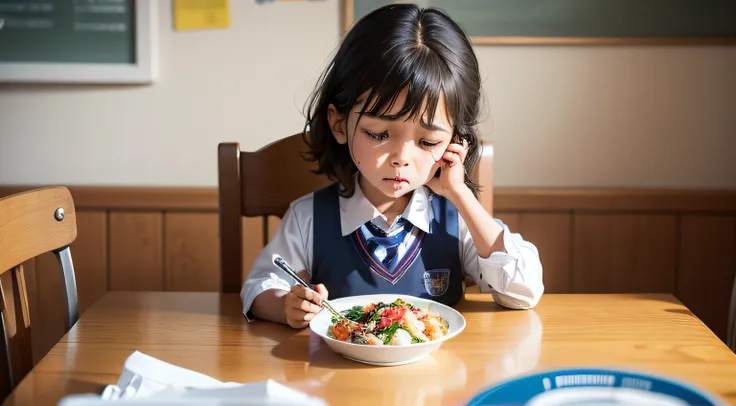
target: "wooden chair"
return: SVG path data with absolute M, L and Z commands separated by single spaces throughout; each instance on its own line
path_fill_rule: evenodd
M 6 364 L 10 390 L 15 387 L 11 349 L 8 332 L 15 332 L 30 328 L 30 312 L 25 277 L 22 264 L 27 261 L 47 252 L 53 252 L 59 261 L 63 277 L 66 301 L 67 331 L 78 321 L 78 297 L 72 259 L 69 246 L 75 239 L 77 235 L 75 208 L 71 194 L 66 187 L 51 187 L 26 191 L 5 197 L 0 199 L 0 274 L 12 272 L 12 291 L 0 288 L 0 298 L 2 329 L 5 346 Z M 18 356 L 23 360 L 31 360 L 30 346 L 26 346 Z M 15 325 L 6 325 L 6 320 L 17 320 L 18 330 Z M 19 320 L 24 322 L 24 326 L 20 326 Z M 12 295 L 12 300 L 6 300 Z
M 220 143 L 218 147 L 219 197 L 219 211 L 221 286 L 221 292 L 240 292 L 243 282 L 242 249 L 243 245 L 242 216 L 251 217 L 264 217 L 262 234 L 256 238 L 260 247 L 268 242 L 267 216 L 283 217 L 291 202 L 296 199 L 331 183 L 325 175 L 315 175 L 312 171 L 317 165 L 302 159 L 302 153 L 306 151 L 306 145 L 300 132 L 268 145 L 254 152 L 240 151 L 239 143 Z M 482 187 L 480 201 L 488 211 L 492 213 L 492 163 L 493 149 L 487 144 L 483 149 L 483 155 L 472 176 Z

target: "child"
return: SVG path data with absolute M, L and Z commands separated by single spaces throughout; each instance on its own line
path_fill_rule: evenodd
M 303 328 L 321 309 L 322 299 L 377 293 L 403 294 L 424 297 L 452 305 L 463 297 L 463 278 L 470 275 L 484 292 L 493 293 L 496 303 L 509 308 L 526 309 L 535 306 L 543 292 L 542 268 L 536 247 L 493 219 L 477 200 L 477 185 L 468 177 L 481 154 L 476 127 L 481 95 L 479 68 L 469 38 L 447 15 L 436 9 L 405 5 L 388 5 L 366 15 L 350 30 L 330 65 L 323 74 L 308 106 L 305 136 L 311 158 L 318 163 L 319 171 L 338 181 L 333 185 L 302 197 L 291 204 L 271 242 L 262 250 L 242 289 L 243 311 L 249 321 L 255 317 Z M 272 254 L 279 254 L 314 285 L 319 295 L 299 285 L 272 264 Z

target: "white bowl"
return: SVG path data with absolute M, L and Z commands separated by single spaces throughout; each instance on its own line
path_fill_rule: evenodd
M 436 350 L 446 341 L 457 335 L 465 329 L 466 322 L 462 314 L 450 307 L 431 300 L 406 295 L 384 294 L 346 297 L 329 301 L 337 311 L 341 312 L 355 306 L 365 306 L 369 304 L 379 302 L 390 303 L 400 298 L 408 303 L 429 313 L 437 314 L 447 321 L 449 326 L 448 333 L 440 339 L 423 343 L 395 346 L 380 346 L 357 344 L 337 340 L 328 336 L 328 329 L 331 324 L 332 314 L 324 308 L 310 323 L 310 328 L 325 341 L 329 348 L 349 359 L 363 363 L 380 366 L 392 366 L 406 364 L 418 361 L 425 358 L 431 353 Z

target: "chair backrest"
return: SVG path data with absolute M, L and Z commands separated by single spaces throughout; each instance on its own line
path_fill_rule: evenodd
M 15 386 L 8 335 L 8 329 L 15 330 L 15 326 L 6 326 L 6 320 L 23 320 L 26 328 L 30 327 L 30 314 L 22 264 L 27 261 L 47 252 L 53 252 L 59 260 L 64 282 L 67 316 L 67 330 L 76 323 L 78 316 L 78 302 L 76 284 L 69 245 L 75 240 L 77 233 L 75 208 L 72 197 L 68 189 L 64 187 L 50 187 L 31 190 L 8 196 L 0 199 L 0 274 L 12 271 L 13 289 L 12 294 L 14 303 L 8 303 L 5 296 L 10 292 L 0 292 L 2 312 L 2 331 L 5 342 L 6 364 L 10 388 Z
M 316 164 L 303 159 L 303 154 L 308 149 L 301 132 L 267 145 L 254 152 L 240 151 L 239 143 L 220 143 L 218 147 L 218 168 L 221 292 L 240 292 L 243 282 L 242 246 L 243 248 L 242 216 L 251 217 L 283 216 L 291 202 L 332 182 L 325 175 L 316 175 L 311 171 L 316 169 Z M 481 185 L 480 202 L 492 214 L 493 199 L 492 194 L 492 164 L 493 150 L 491 146 L 486 144 L 480 161 L 471 177 Z M 262 233 L 256 238 L 264 245 L 268 239 L 267 221 L 263 221 Z

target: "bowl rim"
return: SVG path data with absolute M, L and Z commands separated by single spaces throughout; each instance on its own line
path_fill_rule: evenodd
M 318 316 L 312 319 L 309 324 L 310 330 L 322 338 L 342 345 L 351 346 L 362 348 L 378 349 L 379 348 L 386 349 L 421 348 L 436 345 L 452 338 L 461 333 L 465 328 L 467 323 L 463 314 L 452 307 L 428 298 L 422 298 L 410 295 L 400 294 L 372 294 L 368 295 L 361 295 L 347 296 L 329 301 L 333 303 L 343 300 L 361 298 L 367 298 L 382 296 L 390 296 L 410 302 L 417 300 L 424 302 L 430 302 L 434 306 L 438 306 L 450 312 L 456 313 L 459 317 L 461 321 L 460 327 L 457 330 L 447 334 L 439 339 L 422 343 L 418 343 L 405 345 L 386 345 L 382 346 L 378 345 L 359 344 L 338 340 L 316 331 L 313 325 Z M 324 312 L 330 313 L 325 308 L 319 313 Z
M 483 387 L 466 402 L 465 406 L 476 406 L 489 395 L 505 390 L 522 381 L 530 379 L 540 379 L 550 375 L 575 374 L 612 374 L 620 376 L 625 376 L 654 381 L 668 385 L 677 387 L 693 394 L 701 396 L 715 406 L 726 406 L 725 401 L 716 393 L 699 385 L 683 380 L 683 378 L 649 369 L 634 367 L 622 367 L 613 365 L 593 366 L 580 366 L 568 366 L 556 368 L 545 368 L 515 375 Z M 571 386 L 570 388 L 591 387 L 591 386 Z M 554 390 L 561 390 L 559 387 Z

